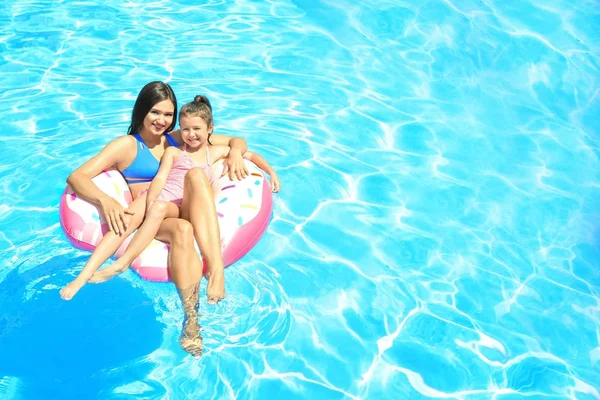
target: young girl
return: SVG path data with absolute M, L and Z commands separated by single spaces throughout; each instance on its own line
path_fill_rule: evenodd
M 201 169 L 209 178 L 212 164 L 228 156 L 230 148 L 226 146 L 211 145 L 210 140 L 213 128 L 212 110 L 209 100 L 204 96 L 196 96 L 193 102 L 187 104 L 180 110 L 180 130 L 184 144 L 181 148 L 175 147 L 167 148 L 162 158 L 158 172 L 146 194 L 146 214 L 144 221 L 132 239 L 124 254 L 112 265 L 95 273 L 89 281 L 95 283 L 102 282 L 126 270 L 154 238 L 161 224 L 166 218 L 181 217 L 191 221 L 197 243 L 203 242 L 201 235 L 203 219 L 187 218 L 191 213 L 191 205 L 186 202 L 183 195 L 185 190 L 184 177 L 194 168 Z M 280 186 L 278 176 L 269 164 L 258 154 L 248 151 L 243 154 L 243 158 L 250 160 L 269 175 L 271 179 L 271 190 L 278 193 Z M 223 274 L 222 259 L 220 268 L 209 268 L 209 274 Z M 211 213 L 216 214 L 214 203 L 201 207 L 212 207 Z M 217 242 L 221 236 L 217 235 L 209 240 Z M 209 266 L 213 260 L 207 259 Z M 220 276 L 215 280 L 224 279 Z

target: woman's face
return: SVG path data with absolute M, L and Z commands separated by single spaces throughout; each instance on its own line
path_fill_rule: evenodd
M 197 148 L 203 145 L 207 140 L 208 136 L 212 131 L 212 123 L 209 127 L 202 117 L 194 116 L 196 117 L 189 117 L 184 115 L 180 117 L 180 128 L 183 141 L 189 146 L 193 148 Z
M 144 119 L 142 128 L 153 135 L 162 135 L 166 130 L 172 124 L 174 116 L 174 105 L 168 98 L 154 105 Z

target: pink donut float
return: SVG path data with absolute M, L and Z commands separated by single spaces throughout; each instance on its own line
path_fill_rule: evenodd
M 223 260 L 226 267 L 236 262 L 255 246 L 267 229 L 272 213 L 272 196 L 270 185 L 263 172 L 250 161 L 244 159 L 250 175 L 242 181 L 230 181 L 227 176 L 220 177 L 224 165 L 221 161 L 213 167 L 211 181 L 220 229 Z M 70 243 L 76 248 L 89 251 L 94 249 L 108 230 L 108 226 L 99 207 L 77 196 L 68 185 L 60 197 L 59 214 L 62 229 Z M 132 268 L 143 279 L 156 282 L 166 282 L 170 280 L 167 265 L 169 245 L 154 239 L 133 263 Z M 118 171 L 110 170 L 102 173 L 91 180 L 105 193 L 114 198 L 125 207 L 132 202 L 132 195 L 123 177 Z M 117 257 L 123 254 L 133 236 L 131 234 L 116 252 Z M 204 260 L 204 272 L 206 272 L 206 264 Z

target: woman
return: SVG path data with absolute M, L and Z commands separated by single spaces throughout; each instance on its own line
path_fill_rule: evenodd
M 141 224 L 145 210 L 145 195 L 141 196 L 158 171 L 159 161 L 168 147 L 183 144 L 179 130 L 171 133 L 176 123 L 177 101 L 172 89 L 168 84 L 161 82 L 150 82 L 140 91 L 133 110 L 128 135 L 113 140 L 99 153 L 76 170 L 68 177 L 67 182 L 76 194 L 90 202 L 99 205 L 110 229 L 92 255 L 78 278 L 61 291 L 61 296 L 69 300 L 108 257 L 113 255 L 126 238 Z M 186 319 L 181 343 L 185 350 L 193 353 L 201 352 L 201 340 L 197 323 L 198 285 L 202 277 L 202 264 L 195 249 L 192 226 L 190 222 L 180 218 L 168 218 L 162 224 L 156 238 L 170 245 L 168 264 L 170 275 L 182 299 Z M 197 226 L 202 226 L 200 249 L 209 266 L 207 294 L 209 303 L 214 304 L 225 297 L 223 263 L 221 256 L 219 230 L 215 207 L 209 182 L 204 171 L 194 168 L 186 176 L 184 199 L 199 206 L 190 208 L 189 219 L 195 221 Z M 92 178 L 107 169 L 118 169 L 126 179 L 135 199 L 126 210 L 114 199 L 104 193 L 92 182 Z M 245 139 L 213 134 L 211 139 L 214 143 L 231 147 L 224 174 L 228 171 L 230 179 L 244 179 L 248 174 L 242 156 L 247 149 Z

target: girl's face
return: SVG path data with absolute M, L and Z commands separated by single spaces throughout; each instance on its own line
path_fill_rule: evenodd
M 201 146 L 206 142 L 208 137 L 212 132 L 213 127 L 211 123 L 210 127 L 203 118 L 198 116 L 194 117 L 190 117 L 184 115 L 180 117 L 180 127 L 183 141 L 189 146 L 193 148 L 197 148 Z
M 172 124 L 174 116 L 174 105 L 170 100 L 166 99 L 154 105 L 144 119 L 143 124 L 144 131 L 145 130 L 153 135 L 162 135 L 166 130 Z

